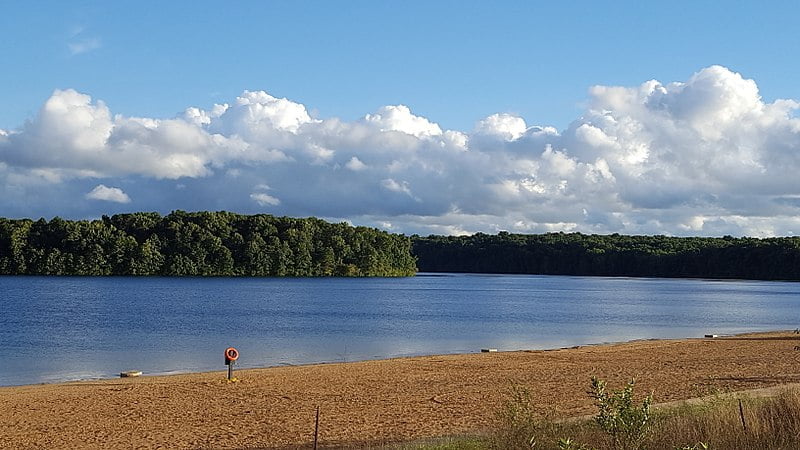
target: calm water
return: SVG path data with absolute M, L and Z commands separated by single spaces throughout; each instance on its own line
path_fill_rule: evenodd
M 504 350 L 549 348 L 641 338 L 687 337 L 775 329 L 793 329 L 800 326 L 800 283 L 531 276 L 457 275 L 430 276 L 396 279 L 237 279 L 0 277 L 0 385 L 8 385 L 110 377 L 132 368 L 149 374 L 224 369 L 222 351 L 231 344 L 241 350 L 240 367 L 250 367 L 381 358 L 409 355 L 474 352 L 485 346 Z

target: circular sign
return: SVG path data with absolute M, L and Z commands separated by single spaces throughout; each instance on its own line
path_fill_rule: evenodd
M 239 358 L 239 354 L 238 350 L 233 347 L 230 347 L 225 350 L 225 359 L 228 361 L 235 361 Z

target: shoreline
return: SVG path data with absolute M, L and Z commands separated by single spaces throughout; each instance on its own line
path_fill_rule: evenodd
M 455 356 L 467 356 L 481 354 L 480 349 L 471 352 L 435 353 L 406 354 L 395 356 L 338 361 L 334 360 L 326 361 L 319 361 L 295 364 L 287 363 L 272 365 L 244 367 L 237 366 L 234 372 L 267 370 L 288 367 L 302 367 L 337 364 L 349 364 L 373 361 L 388 361 L 417 358 Z M 655 338 L 638 338 L 626 340 L 583 343 L 558 347 L 506 350 L 498 348 L 496 353 L 535 352 L 546 352 L 576 349 L 595 346 L 610 346 L 641 342 L 682 341 L 710 339 L 700 336 L 695 337 Z M 123 378 L 118 375 L 114 375 L 74 379 L 69 379 L 20 384 L 0 385 L 0 394 L 4 388 L 10 388 L 32 386 L 46 386 L 89 383 L 117 380 Z M 136 378 L 166 377 L 186 375 L 199 375 L 223 373 L 228 369 L 202 370 L 189 370 L 176 369 L 160 372 L 145 372 Z M 723 334 L 715 335 L 716 339 L 776 333 L 792 333 L 794 330 L 777 330 L 772 329 L 763 331 L 754 331 L 732 334 Z
M 237 366 L 234 371 L 253 371 L 267 370 L 288 367 L 302 367 L 337 364 L 348 364 L 373 361 L 391 361 L 395 360 L 431 357 L 460 356 L 467 356 L 481 354 L 480 349 L 471 352 L 435 353 L 406 354 L 386 357 L 377 357 L 365 359 L 319 361 L 295 364 L 287 363 L 272 365 L 244 367 Z M 656 338 L 638 338 L 626 340 L 583 343 L 558 347 L 526 349 L 514 349 L 508 350 L 500 349 L 495 353 L 538 352 L 546 352 L 575 349 L 596 346 L 610 346 L 641 342 L 649 342 L 695 340 L 712 339 L 699 336 L 694 337 Z M 21 384 L 0 385 L 0 391 L 5 388 L 32 386 L 51 386 L 55 385 L 88 383 L 118 380 L 122 377 L 114 375 L 74 379 L 68 379 Z M 223 373 L 228 369 L 198 370 L 189 370 L 176 369 L 160 372 L 146 372 L 135 378 L 166 377 L 185 375 L 197 375 Z M 741 333 L 715 335 L 716 339 L 778 333 L 793 333 L 792 329 L 780 330 L 771 329 L 762 331 L 752 331 Z
M 120 448 L 165 446 L 171 448 L 252 448 L 304 446 L 312 442 L 315 408 L 320 407 L 320 438 L 323 446 L 392 443 L 457 434 L 477 433 L 491 429 L 495 415 L 512 385 L 526 385 L 541 412 L 564 418 L 590 414 L 595 410 L 586 390 L 593 374 L 608 381 L 610 388 L 617 388 L 633 377 L 637 380 L 637 393 L 654 391 L 656 403 L 679 401 L 716 393 L 757 389 L 800 382 L 794 347 L 800 344 L 800 335 L 790 332 L 747 333 L 730 337 L 632 341 L 614 344 L 598 344 L 557 349 L 408 357 L 390 359 L 237 370 L 238 383 L 227 383 L 222 371 L 48 384 L 0 387 L 0 448 Z

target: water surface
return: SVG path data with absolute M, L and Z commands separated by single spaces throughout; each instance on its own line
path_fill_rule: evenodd
M 223 350 L 232 345 L 240 350 L 240 368 L 321 362 L 348 361 L 412 355 L 473 352 L 488 346 L 502 350 L 551 348 L 644 338 L 675 338 L 800 327 L 800 283 L 779 282 L 504 275 L 426 274 L 411 278 L 325 278 L 321 279 L 64 277 L 0 277 L 0 386 L 111 377 L 125 370 L 141 370 L 148 374 L 224 369 Z

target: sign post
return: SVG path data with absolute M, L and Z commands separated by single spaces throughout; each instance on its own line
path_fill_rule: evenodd
M 238 350 L 233 347 L 230 347 L 225 350 L 225 363 L 228 367 L 228 372 L 227 377 L 228 381 L 233 381 L 233 367 L 235 363 L 239 356 Z

